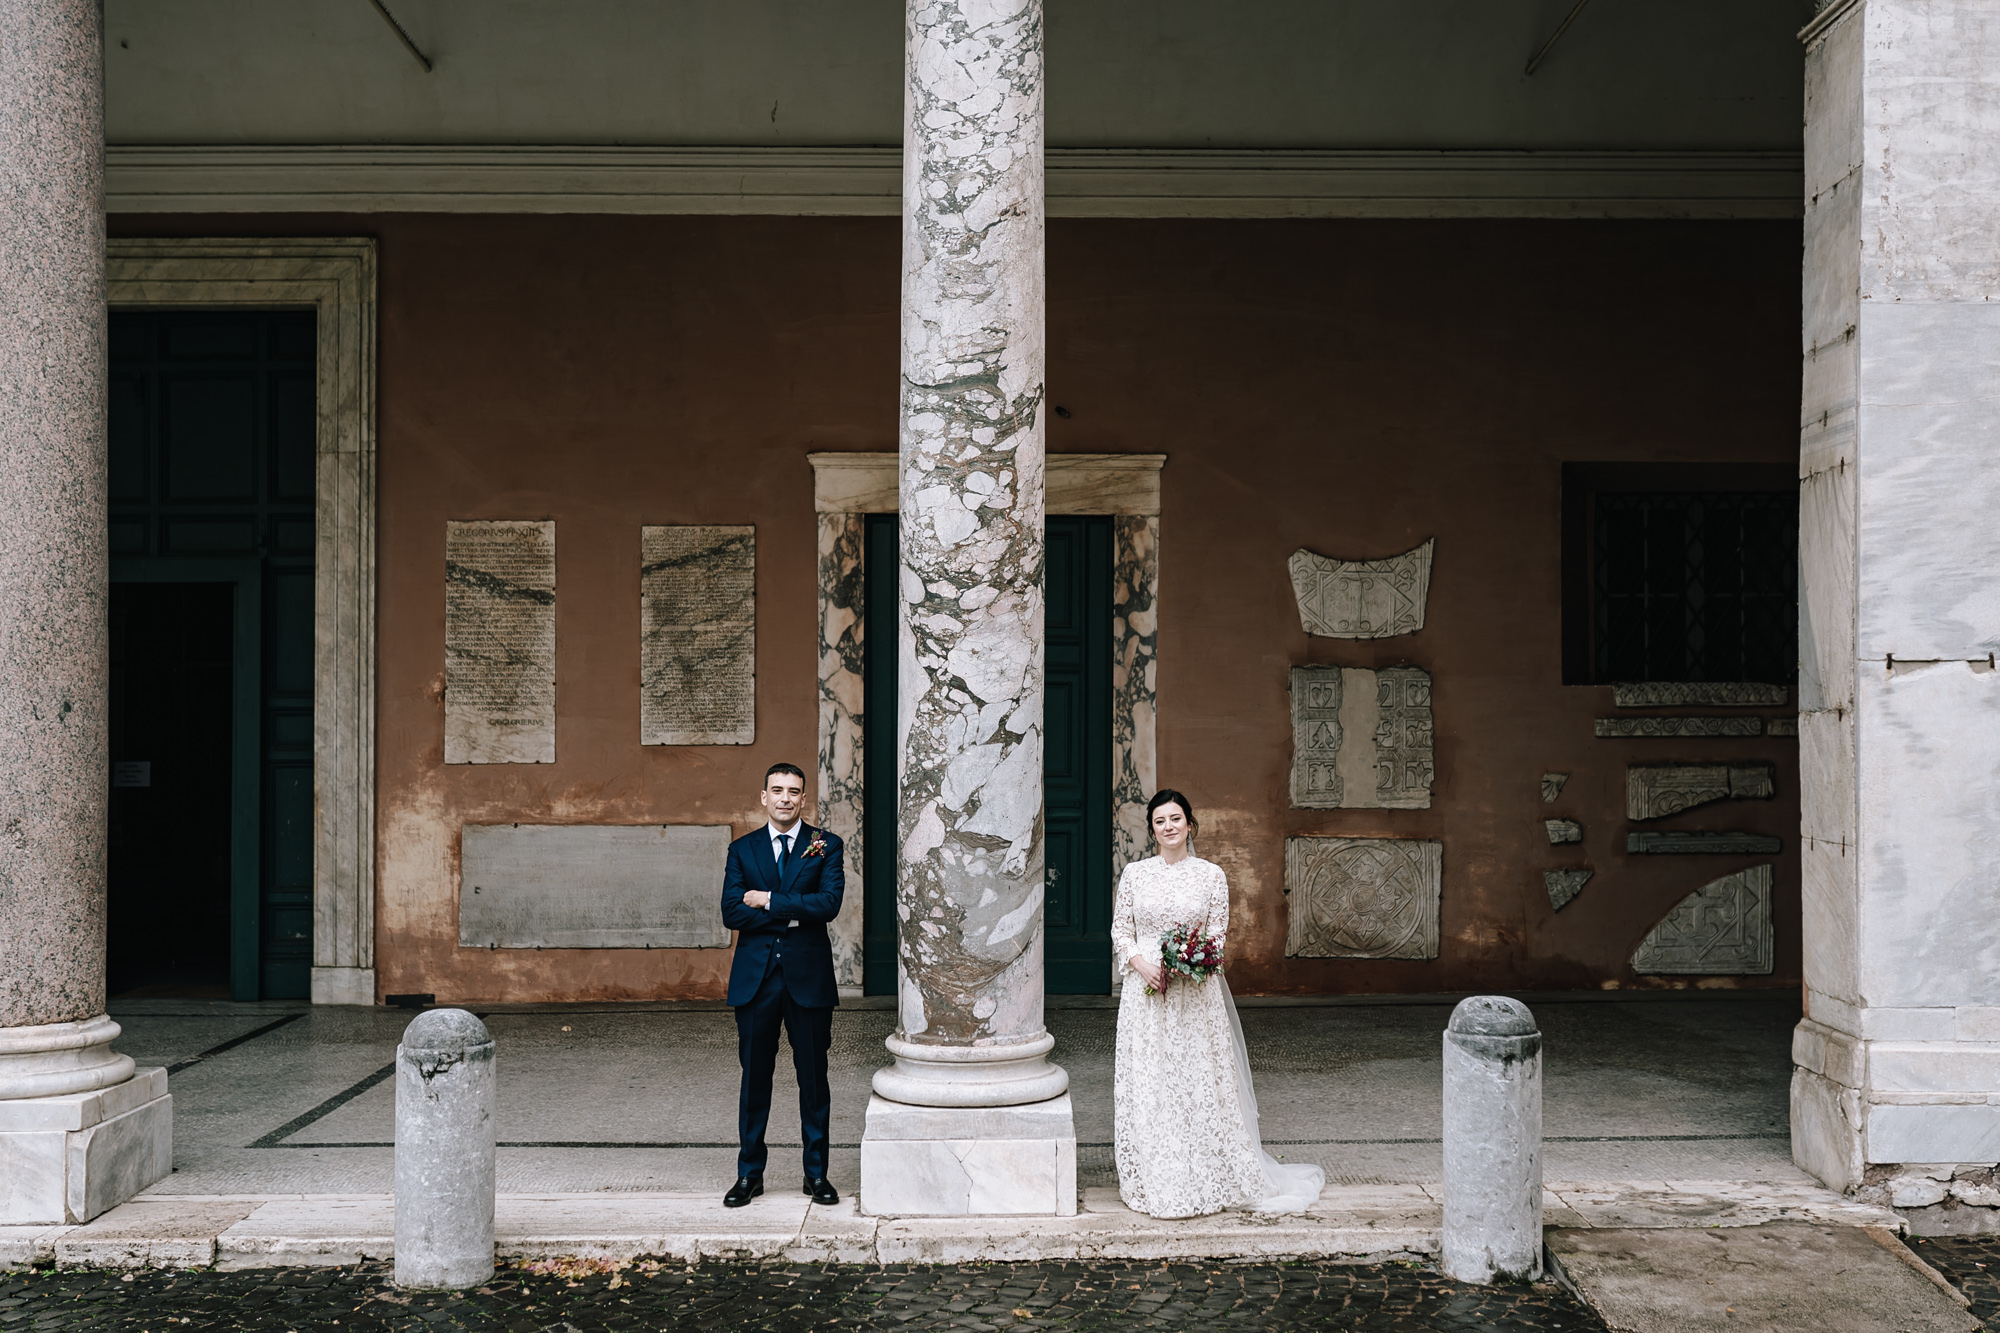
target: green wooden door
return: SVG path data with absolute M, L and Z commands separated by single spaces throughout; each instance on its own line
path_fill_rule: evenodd
M 146 923 L 176 902 L 164 868 L 182 855 L 211 858 L 214 820 L 226 818 L 229 838 L 228 988 L 233 999 L 304 998 L 310 994 L 312 898 L 312 747 L 316 325 L 311 312 L 113 312 L 110 323 L 109 484 L 114 619 L 114 764 L 147 764 L 152 787 L 114 787 L 111 822 L 109 953 L 126 982 L 187 987 L 187 978 L 164 975 Z M 212 665 L 230 661 L 228 718 L 193 721 L 203 691 L 173 687 L 174 662 Z M 194 744 L 189 729 L 228 727 L 229 779 L 195 757 L 220 748 L 221 737 Z M 209 890 L 186 888 L 185 917 L 213 921 Z M 200 585 L 230 584 L 228 615 L 215 611 Z M 161 817 L 168 806 L 208 812 L 184 821 Z M 179 699 L 191 714 L 173 725 L 161 715 Z M 176 622 L 177 601 L 191 612 Z
M 1047 519 L 1045 755 L 1045 988 L 1054 994 L 1104 994 L 1110 990 L 1110 626 L 1112 533 L 1109 518 L 1064 516 Z M 864 818 L 865 822 L 864 991 L 870 995 L 894 993 L 896 973 L 895 853 L 898 740 L 896 734 L 897 684 L 898 536 L 896 515 L 872 515 L 868 521 L 865 557 Z

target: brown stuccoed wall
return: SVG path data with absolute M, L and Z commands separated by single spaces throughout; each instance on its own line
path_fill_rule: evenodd
M 1678 985 L 1633 977 L 1624 960 L 1649 927 L 1688 890 L 1757 858 L 1626 857 L 1622 767 L 1628 759 L 1772 758 L 1779 798 L 1706 807 L 1672 825 L 1777 833 L 1777 969 L 1747 985 L 1798 983 L 1797 743 L 1788 740 L 1600 741 L 1591 735 L 1610 690 L 1560 684 L 1559 478 L 1562 461 L 1792 461 L 1798 400 L 1796 223 L 1055 221 L 1050 224 L 1050 397 L 1072 414 L 1049 422 L 1051 450 L 1164 452 L 1159 774 L 1201 805 L 1201 850 L 1230 872 L 1235 919 L 1232 986 L 1242 994 Z M 112 218 L 113 235 L 368 235 L 380 238 L 378 976 L 382 992 L 433 991 L 442 1002 L 718 998 L 727 951 L 460 950 L 456 946 L 457 827 L 471 821 L 760 823 L 754 796 L 765 765 L 785 757 L 812 771 L 816 746 L 814 521 L 807 451 L 894 448 L 898 231 L 896 219 L 236 215 Z M 442 765 L 443 535 L 450 518 L 554 518 L 558 525 L 558 751 L 552 766 Z M 758 536 L 758 737 L 754 747 L 638 746 L 638 527 L 655 523 L 755 523 Z M 1287 668 L 1303 662 L 1425 666 L 1435 679 L 1437 793 L 1430 811 L 1291 811 Z M 1285 960 L 1282 839 L 1299 833 L 1432 836 L 1445 841 L 1442 958 L 1428 963 Z M 1374 643 L 1308 639 L 1299 627 L 1284 562 L 1300 545 L 1338 557 L 1380 557 L 1438 538 L 1426 629 Z M 1583 862 L 1597 877 L 1559 916 L 1549 910 L 1540 871 Z M 1582 851 L 1548 847 L 1541 820 L 1557 813 L 1585 824 Z M 1573 775 L 1558 805 L 1539 800 L 1544 769 Z

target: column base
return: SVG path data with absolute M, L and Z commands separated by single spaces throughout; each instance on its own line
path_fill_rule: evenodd
M 172 1113 L 166 1071 L 147 1067 L 121 1083 L 91 1091 L 34 1098 L 0 1100 L 0 1225 L 77 1224 L 89 1221 L 164 1178 L 173 1168 Z
M 1067 1092 L 1046 1102 L 1000 1107 L 943 1107 L 908 1105 L 872 1095 L 867 1110 L 861 1148 L 860 1212 L 879 1216 L 953 1216 L 986 1215 L 1074 1216 L 1078 1209 L 1076 1146 L 1072 1101 Z
M 376 976 L 374 968 L 315 967 L 311 975 L 311 1003 L 318 1005 L 344 1005 L 371 1006 L 375 1004 Z

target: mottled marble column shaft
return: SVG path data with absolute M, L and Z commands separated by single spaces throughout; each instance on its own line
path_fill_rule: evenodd
M 1043 1030 L 1043 905 L 1044 249 L 1041 16 L 1039 0 L 913 0 L 908 7 L 900 463 L 901 516 L 899 910 L 899 1068 L 936 1058 L 977 1082 L 977 1064 L 1009 1065 L 1002 1102 L 1059 1095 L 1067 1077 L 1040 1059 L 1052 1043 Z M 876 1080 L 884 1096 L 921 1099 L 890 1070 Z M 985 1104 L 960 1091 L 950 1104 Z
M 101 1047 L 99 1030 L 42 1034 L 20 1030 L 89 1021 L 104 1011 L 108 657 L 105 419 L 105 251 L 102 206 L 102 34 L 98 0 L 0 0 L 0 1098 L 8 1095 L 10 1065 L 31 1062 L 45 1075 L 41 1034 L 69 1049 L 56 1063 L 71 1065 Z M 34 1083 L 37 1093 L 67 1088 L 75 1079 Z

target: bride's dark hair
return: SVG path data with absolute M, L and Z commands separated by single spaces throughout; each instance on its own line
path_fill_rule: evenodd
M 1197 834 L 1199 826 L 1190 801 L 1184 794 L 1173 789 L 1162 789 L 1150 799 L 1147 806 L 1148 826 L 1150 834 L 1153 814 L 1161 807 L 1170 804 L 1177 805 L 1185 816 L 1191 838 Z

